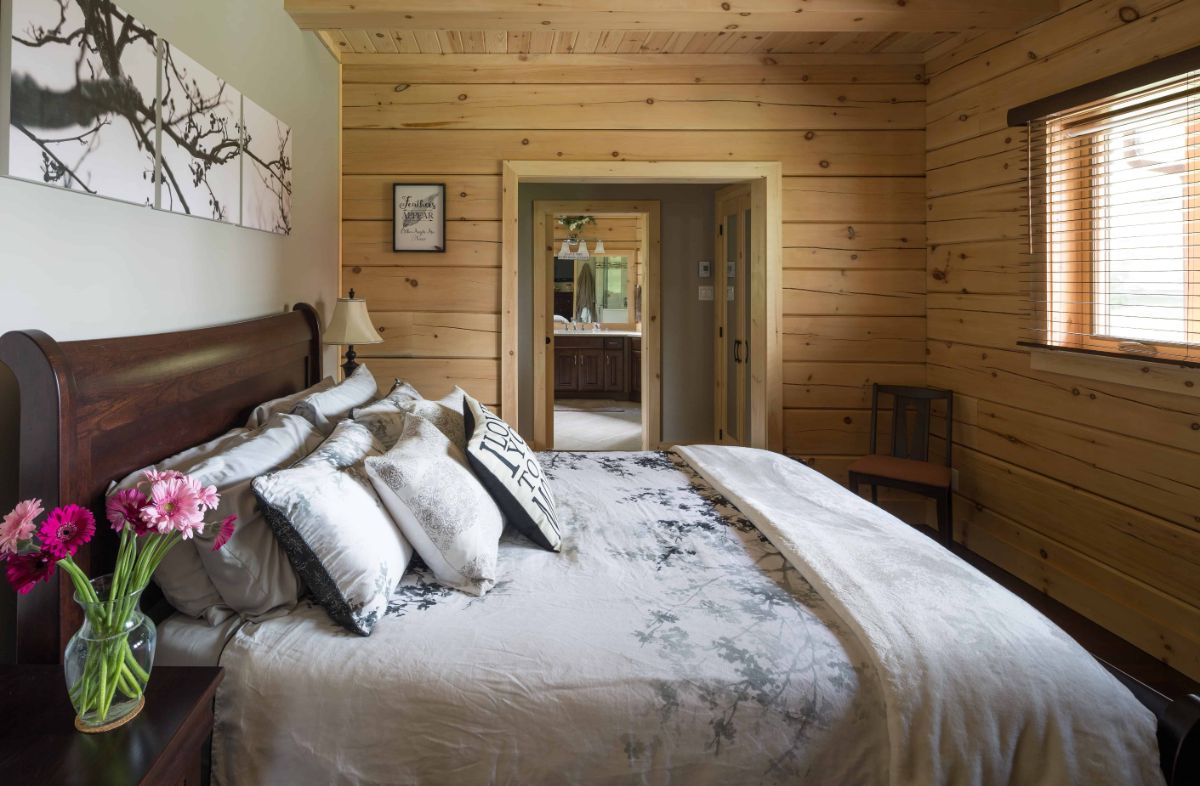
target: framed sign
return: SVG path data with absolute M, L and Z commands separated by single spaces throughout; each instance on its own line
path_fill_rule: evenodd
M 424 184 L 394 183 L 393 252 L 442 252 L 446 251 L 445 234 L 445 184 Z

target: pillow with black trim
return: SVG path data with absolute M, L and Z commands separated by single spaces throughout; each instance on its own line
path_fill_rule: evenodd
M 252 486 L 269 525 L 313 598 L 335 622 L 353 633 L 368 636 L 387 609 L 389 596 L 402 577 L 412 556 L 412 547 L 388 515 L 365 472 L 364 459 L 383 453 L 378 443 L 363 425 L 344 419 L 315 452 L 291 468 L 256 478 Z
M 508 521 L 534 543 L 548 550 L 559 551 L 561 547 L 561 532 L 549 483 L 534 453 L 514 429 L 471 396 L 463 395 L 463 413 L 468 440 L 467 455 L 471 466 Z

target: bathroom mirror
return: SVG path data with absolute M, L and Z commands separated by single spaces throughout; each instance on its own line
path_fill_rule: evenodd
M 632 329 L 636 328 L 637 252 L 633 249 L 609 249 L 603 254 L 595 254 L 586 259 L 555 259 L 554 314 L 571 321 L 588 323 L 597 322 L 610 329 Z

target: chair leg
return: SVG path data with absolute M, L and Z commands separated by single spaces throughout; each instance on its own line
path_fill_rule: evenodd
M 871 487 L 871 500 L 873 504 L 878 504 L 878 488 L 876 484 L 872 483 L 870 489 Z
M 849 490 L 857 496 L 859 493 L 859 478 L 857 474 L 852 471 L 849 475 Z
M 937 512 L 939 540 L 943 545 L 949 547 L 953 540 L 953 527 L 951 494 L 948 492 L 937 495 Z

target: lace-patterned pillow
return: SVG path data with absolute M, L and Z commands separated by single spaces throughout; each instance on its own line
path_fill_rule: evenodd
M 394 400 L 389 397 L 367 406 L 354 409 L 353 420 L 365 425 L 386 450 L 390 450 L 396 443 L 404 427 L 405 415 L 410 414 L 419 416 L 430 422 L 440 431 L 461 451 L 465 452 L 467 443 L 464 419 L 462 413 L 440 403 L 423 399 Z
M 430 422 L 414 414 L 402 413 L 403 419 L 395 446 L 384 455 L 366 458 L 365 465 L 376 491 L 402 532 L 441 583 L 475 595 L 483 595 L 495 584 L 499 540 L 504 524 L 500 511 L 468 467 L 465 455 Z
M 392 522 L 366 474 L 363 461 L 382 452 L 379 445 L 363 425 L 345 419 L 313 453 L 293 467 L 254 479 L 253 488 L 269 525 L 313 597 L 336 622 L 355 634 L 369 635 L 386 610 L 389 596 L 404 574 L 412 555 L 412 547 Z

